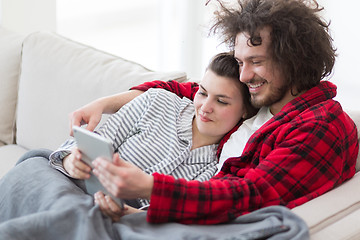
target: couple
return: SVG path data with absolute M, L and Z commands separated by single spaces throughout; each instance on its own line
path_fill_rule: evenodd
M 336 55 L 328 29 L 328 25 L 317 14 L 321 10 L 315 1 L 312 5 L 308 1 L 296 0 L 238 0 L 239 6 L 229 9 L 224 6 L 216 14 L 217 18 L 212 31 L 221 35 L 229 46 L 237 62 L 239 70 L 238 82 L 228 79 L 233 91 L 226 92 L 226 96 L 235 92 L 239 98 L 237 113 L 232 112 L 229 116 L 238 118 L 226 117 L 231 123 L 214 138 L 209 142 L 200 142 L 199 150 L 203 144 L 213 149 L 221 136 L 230 130 L 218 147 L 221 151 L 219 165 L 222 165 L 218 174 L 206 181 L 190 180 L 175 177 L 159 172 L 148 174 L 135 165 L 120 159 L 116 153 L 112 163 L 100 158 L 94 161 L 94 172 L 109 192 L 118 197 L 126 199 L 150 199 L 150 204 L 146 213 L 147 221 L 151 223 L 175 222 L 205 224 L 214 224 L 227 222 L 252 211 L 272 205 L 281 205 L 292 208 L 302 204 L 334 188 L 354 175 L 358 146 L 356 126 L 334 98 L 336 94 L 336 86 L 323 79 L 331 74 Z M 207 102 L 207 98 L 211 99 L 213 89 L 220 90 L 212 81 L 220 77 L 216 75 L 205 78 L 211 71 L 206 72 L 203 84 L 167 82 L 151 82 L 135 87 L 131 91 L 114 96 L 100 99 L 74 112 L 72 116 L 72 125 L 78 125 L 85 121 L 91 130 L 97 125 L 102 113 L 115 113 L 123 105 L 150 88 L 162 88 L 172 91 L 181 97 Z M 100 194 L 96 200 L 101 207 L 102 212 L 116 220 L 123 214 L 130 213 L 135 210 L 129 207 L 123 212 L 108 198 Z M 85 178 L 88 171 L 77 164 L 75 151 L 72 159 L 65 160 L 65 168 L 70 175 L 79 178 Z M 240 82 L 246 84 L 252 106 L 260 110 L 253 116 L 243 109 L 246 99 L 242 98 L 247 91 L 242 92 Z M 148 96 L 159 94 L 170 96 L 163 91 L 151 91 L 134 100 L 144 99 L 145 107 Z M 171 101 L 179 101 L 180 108 L 192 103 L 186 99 L 178 100 L 170 97 Z M 233 125 L 240 121 L 244 113 L 248 114 L 249 119 L 242 121 L 241 125 L 231 129 Z M 114 126 L 103 127 L 103 133 L 113 131 Z M 61 207 L 70 209 L 69 214 L 77 210 L 69 204 Z M 4 185 L 14 171 L 1 180 Z M 35 171 L 35 167 L 30 166 L 25 162 L 21 165 Z M 25 206 L 37 205 L 35 200 L 28 198 L 31 202 Z M 188 129 L 193 130 L 195 124 L 190 126 L 190 119 L 188 115 Z M 4 196 L 4 201 L 12 202 L 11 196 Z M 203 122 L 196 122 L 196 127 L 200 128 Z M 50 181 L 45 183 L 39 181 L 38 184 L 55 184 Z M 17 214 L 18 205 L 11 214 Z M 39 194 L 30 189 L 28 193 Z M 69 195 L 63 195 L 59 198 L 67 198 Z M 83 225 L 89 218 L 83 218 Z M 89 216 L 98 212 L 90 211 Z M 49 174 L 48 169 L 41 174 Z M 215 100 L 218 105 L 223 101 Z M 55 183 L 61 186 L 63 181 Z M 216 169 L 212 166 L 212 174 Z M 52 194 L 62 194 L 56 191 Z M 159 99 L 158 104 L 164 103 Z M 74 216 L 81 216 L 75 212 Z
M 94 172 L 110 193 L 121 198 L 142 198 L 151 199 L 147 214 L 147 221 L 154 223 L 174 221 L 186 223 L 212 224 L 226 222 L 254 210 L 272 205 L 282 205 L 292 208 L 302 204 L 334 188 L 354 175 L 358 146 L 356 126 L 334 98 L 336 94 L 336 86 L 323 79 L 331 74 L 336 56 L 331 37 L 328 32 L 328 25 L 317 14 L 321 9 L 315 1 L 311 4 L 305 1 L 295 0 L 246 0 L 240 1 L 237 9 L 227 9 L 224 5 L 217 15 L 216 23 L 211 30 L 215 33 L 220 33 L 233 52 L 239 66 L 239 80 L 247 85 L 251 98 L 251 105 L 260 109 L 255 116 L 242 122 L 240 126 L 227 135 L 228 141 L 221 147 L 220 165 L 224 162 L 219 173 L 207 181 L 189 181 L 160 173 L 147 174 L 134 165 L 127 163 L 115 155 L 112 164 L 100 158 L 94 161 L 95 168 Z M 88 122 L 88 129 L 94 129 L 103 113 L 114 113 L 125 103 L 150 88 L 162 88 L 172 91 L 180 96 L 196 100 L 196 91 L 203 91 L 203 87 L 193 83 L 160 82 L 154 81 L 135 87 L 129 92 L 110 97 L 100 99 L 72 113 L 72 124 L 80 126 L 80 122 Z M 98 201 L 104 213 L 111 216 L 121 214 L 117 208 L 103 196 L 98 196 Z

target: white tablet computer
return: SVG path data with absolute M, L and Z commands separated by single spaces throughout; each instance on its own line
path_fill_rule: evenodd
M 73 126 L 73 130 L 74 136 L 76 140 L 78 149 L 80 150 L 82 156 L 82 160 L 88 164 L 93 169 L 92 161 L 98 157 L 102 157 L 109 161 L 112 161 L 113 154 L 114 152 L 111 141 L 93 132 L 87 130 L 81 127 Z M 90 178 L 85 180 L 86 189 L 88 193 L 92 195 L 97 192 L 101 191 L 105 194 L 110 195 L 113 200 L 121 207 L 123 207 L 123 201 L 109 193 L 103 186 L 94 174 L 91 171 Z

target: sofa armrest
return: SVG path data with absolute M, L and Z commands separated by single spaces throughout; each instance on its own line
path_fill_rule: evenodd
M 336 188 L 325 194 L 316 198 L 311 201 L 293 209 L 292 211 L 302 218 L 308 225 L 312 239 L 344 239 L 342 238 L 330 238 L 332 236 L 337 236 L 330 233 L 336 229 L 330 226 L 339 226 L 343 222 L 347 222 L 346 219 L 351 219 L 354 214 L 360 215 L 360 191 L 358 191 L 360 183 L 360 173 L 356 173 L 354 177 Z M 360 229 L 358 221 L 349 222 L 350 226 L 342 226 L 351 229 L 350 232 L 341 233 L 350 236 L 360 236 Z M 329 238 L 324 238 L 320 236 L 328 236 Z M 347 240 L 352 238 L 343 238 Z
M 14 142 L 14 131 L 16 110 L 17 100 L 18 82 L 19 78 L 21 53 L 21 48 L 24 37 L 21 35 L 0 27 L 0 50 L 1 48 L 0 57 L 0 146 L 6 144 L 10 144 Z

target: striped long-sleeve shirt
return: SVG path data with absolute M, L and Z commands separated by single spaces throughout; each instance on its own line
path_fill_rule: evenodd
M 194 107 L 191 101 L 186 98 L 180 98 L 174 94 L 161 89 L 153 89 L 141 95 L 123 107 L 109 118 L 104 125 L 99 128 L 98 133 L 113 142 L 113 146 L 119 154 L 121 158 L 131 162 L 149 174 L 157 172 L 162 174 L 171 175 L 178 179 L 183 178 L 187 180 L 195 180 L 204 181 L 209 179 L 214 175 L 217 170 L 217 158 L 216 156 L 217 144 L 209 145 L 191 150 L 192 142 L 192 123 L 194 116 Z M 73 139 L 69 139 L 57 150 L 50 155 L 50 164 L 57 169 L 68 175 L 62 165 L 62 159 L 69 154 L 76 143 Z M 140 200 L 142 207 L 149 202 L 145 200 Z

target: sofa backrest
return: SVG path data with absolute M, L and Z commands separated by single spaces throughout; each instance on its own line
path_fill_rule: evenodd
M 17 121 L 17 127 L 16 142 L 26 148 L 45 148 L 56 149 L 65 139 L 69 138 L 68 114 L 77 108 L 99 97 L 125 91 L 129 88 L 145 81 L 177 79 L 179 81 L 186 81 L 186 73 L 178 72 L 154 72 L 138 64 L 92 48 L 51 33 L 40 32 L 32 34 L 26 38 L 0 27 L 0 81 L 0 145 L 14 143 L 15 135 L 15 121 Z M 349 115 L 355 122 L 360 132 L 360 111 L 348 111 Z M 18 87 L 19 89 L 19 100 L 17 118 L 15 113 L 18 97 Z M 357 161 L 357 171 L 360 171 L 360 154 Z M 19 67 L 21 63 L 20 87 L 19 85 Z
M 23 42 L 21 65 L 21 71 L 19 83 L 18 101 L 16 125 L 17 124 L 16 143 L 28 149 L 40 148 L 57 149 L 69 136 L 69 125 L 68 114 L 74 110 L 97 98 L 125 91 L 131 87 L 147 81 L 158 80 L 174 80 L 183 81 L 187 79 L 184 72 L 157 72 L 147 69 L 141 65 L 103 52 L 54 34 L 45 32 L 39 32 L 29 35 Z
M 350 110 L 345 112 L 349 113 L 348 114 L 352 119 L 355 123 L 357 127 L 358 135 L 358 140 L 360 143 L 360 112 L 358 111 L 352 111 Z M 356 168 L 356 172 L 360 171 L 360 154 L 358 154 L 357 159 Z

